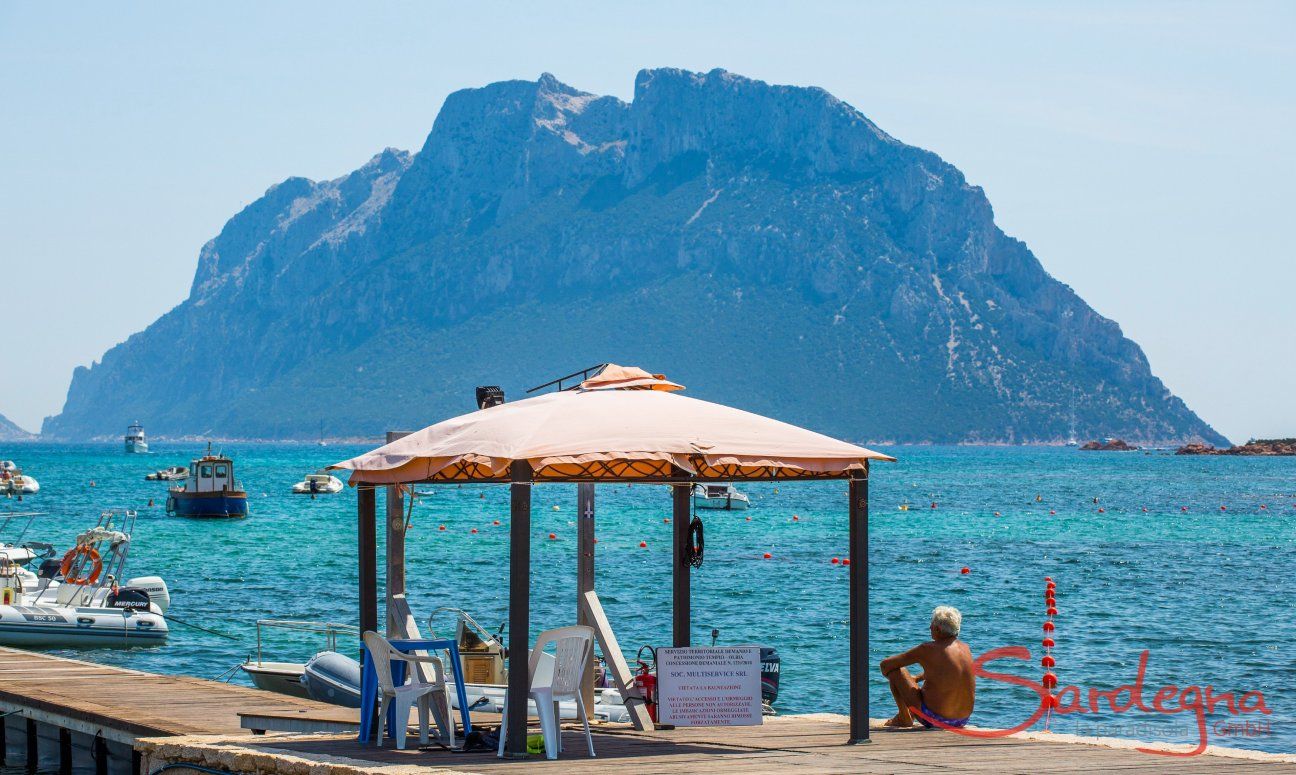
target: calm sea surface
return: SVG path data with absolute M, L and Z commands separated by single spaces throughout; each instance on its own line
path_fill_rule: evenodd
M 1038 679 L 1045 575 L 1057 581 L 1057 671 L 1061 684 L 1106 690 L 1134 682 L 1141 651 L 1149 650 L 1145 703 L 1163 686 L 1214 686 L 1216 693 L 1261 691 L 1270 715 L 1230 716 L 1222 703 L 1206 720 L 1211 743 L 1280 752 L 1296 751 L 1296 621 L 1291 584 L 1296 565 L 1296 459 L 1174 457 L 1168 454 L 1084 453 L 1063 448 L 889 448 L 900 462 L 875 465 L 871 487 L 871 658 L 874 663 L 923 639 L 932 607 L 950 603 L 964 611 L 964 637 L 976 654 L 1001 646 L 1028 646 L 1031 661 L 999 660 L 992 669 Z M 0 451 L 38 479 L 43 489 L 23 502 L 0 500 L 0 511 L 43 511 L 28 537 L 65 549 L 107 507 L 141 510 L 127 575 L 162 575 L 172 590 L 171 615 L 232 636 L 232 640 L 173 623 L 169 644 L 155 649 L 55 652 L 67 656 L 152 671 L 210 677 L 222 676 L 254 649 L 257 618 L 302 618 L 351 623 L 357 621 L 355 491 L 312 500 L 289 494 L 290 485 L 307 472 L 365 450 L 359 446 L 226 444 L 251 498 L 251 515 L 243 521 L 190 521 L 165 515 L 166 484 L 143 481 L 149 470 L 188 462 L 200 445 L 158 442 L 148 456 L 126 456 L 117 445 L 9 444 Z M 715 627 L 721 644 L 756 643 L 777 646 L 783 659 L 780 712 L 847 712 L 847 572 L 830 560 L 847 555 L 846 495 L 843 483 L 745 485 L 754 506 L 745 513 L 706 512 L 706 564 L 694 573 L 693 638 L 704 645 Z M 416 501 L 408 544 L 408 582 L 415 613 L 422 621 L 437 605 L 466 608 L 492 630 L 506 618 L 508 494 L 507 487 L 438 487 Z M 663 486 L 598 487 L 597 591 L 630 660 L 640 644 L 668 644 L 670 624 L 670 498 Z M 533 515 L 533 632 L 574 622 L 575 486 L 536 486 Z M 1198 738 L 1192 711 L 1170 715 L 1135 711 L 1056 715 L 1054 731 L 1187 742 Z M 1029 717 L 1039 701 L 1030 690 L 982 679 L 973 722 L 1010 727 Z M 268 645 L 267 658 L 306 659 L 322 643 L 280 635 Z M 872 680 L 872 716 L 894 712 L 884 680 Z M 1262 722 L 1250 736 L 1237 733 L 1236 721 Z

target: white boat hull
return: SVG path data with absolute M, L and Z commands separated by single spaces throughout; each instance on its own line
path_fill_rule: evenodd
M 125 443 L 125 452 L 129 454 L 147 454 L 149 449 L 147 441 L 141 440 L 127 440 Z
M 31 477 L 26 475 L 22 475 L 17 477 L 0 482 L 0 493 L 19 494 L 33 494 L 39 491 L 40 487 L 38 481 Z
M 733 510 L 739 511 L 748 509 L 749 504 L 748 496 L 740 493 L 729 497 L 719 498 L 709 498 L 701 494 L 694 494 L 694 504 L 696 508 L 701 509 Z
M 300 663 L 262 662 L 247 662 L 240 666 L 258 689 L 309 699 L 310 695 L 302 681 L 305 665 Z
M 313 492 L 310 488 L 310 483 L 305 481 L 296 483 L 292 486 L 292 493 L 297 494 L 334 494 L 340 492 L 344 489 L 344 484 L 336 477 L 330 477 L 327 482 L 321 482 L 317 483 L 316 488 Z
M 167 621 L 153 610 L 141 611 L 102 607 L 82 607 L 51 605 L 27 606 L 0 605 L 0 645 L 39 648 L 72 647 L 77 648 L 157 646 L 165 643 L 168 633 Z

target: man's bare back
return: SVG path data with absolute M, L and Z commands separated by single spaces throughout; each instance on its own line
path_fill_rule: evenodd
M 915 708 L 930 718 L 950 726 L 962 726 L 972 713 L 975 699 L 975 674 L 970 648 L 957 638 L 962 616 L 954 609 L 943 606 L 934 611 L 930 632 L 932 640 L 918 645 L 901 654 L 889 657 L 881 662 L 881 670 L 888 680 L 898 707 L 898 714 L 888 722 L 888 726 L 909 727 L 915 722 L 909 708 Z M 923 671 L 916 677 L 910 674 L 907 667 L 914 664 L 920 665 Z

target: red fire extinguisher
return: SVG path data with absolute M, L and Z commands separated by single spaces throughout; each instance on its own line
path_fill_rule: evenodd
M 634 684 L 645 701 L 648 714 L 653 723 L 657 722 L 658 717 L 657 710 L 657 678 L 654 672 L 656 664 L 656 658 L 655 651 L 651 646 L 645 645 L 637 653 L 638 669 L 634 677 Z M 645 649 L 650 652 L 653 664 L 652 668 L 643 659 L 643 653 Z

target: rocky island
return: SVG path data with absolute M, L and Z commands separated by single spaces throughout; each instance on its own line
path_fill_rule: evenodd
M 582 92 L 549 75 L 458 91 L 448 96 L 420 151 L 385 150 L 348 175 L 327 182 L 289 177 L 235 215 L 199 252 L 189 298 L 91 365 L 75 369 L 62 413 L 46 419 L 41 435 L 53 439 L 115 438 L 136 417 L 148 418 L 150 433 L 174 437 L 214 431 L 230 438 L 352 437 L 425 424 L 473 408 L 473 386 L 498 383 L 513 398 L 546 379 L 609 360 L 665 371 L 696 395 L 858 441 L 1058 444 L 1072 434 L 1112 434 L 1144 444 L 1229 443 L 1156 378 L 1141 348 L 1044 268 L 1026 244 L 1000 230 L 985 192 L 934 152 L 905 144 L 823 89 L 769 84 L 730 73 L 655 69 L 638 74 L 632 101 Z M 231 354 L 238 367 L 213 368 L 212 351 Z
M 1181 447 L 1176 451 L 1175 455 L 1219 455 L 1242 456 L 1296 456 L 1296 438 L 1287 438 L 1283 439 L 1253 439 L 1244 444 L 1221 449 L 1211 445 L 1199 443 L 1191 443 Z
M 1109 439 L 1102 441 L 1089 441 L 1079 448 L 1084 451 L 1137 451 L 1138 447 L 1129 444 L 1121 439 Z

